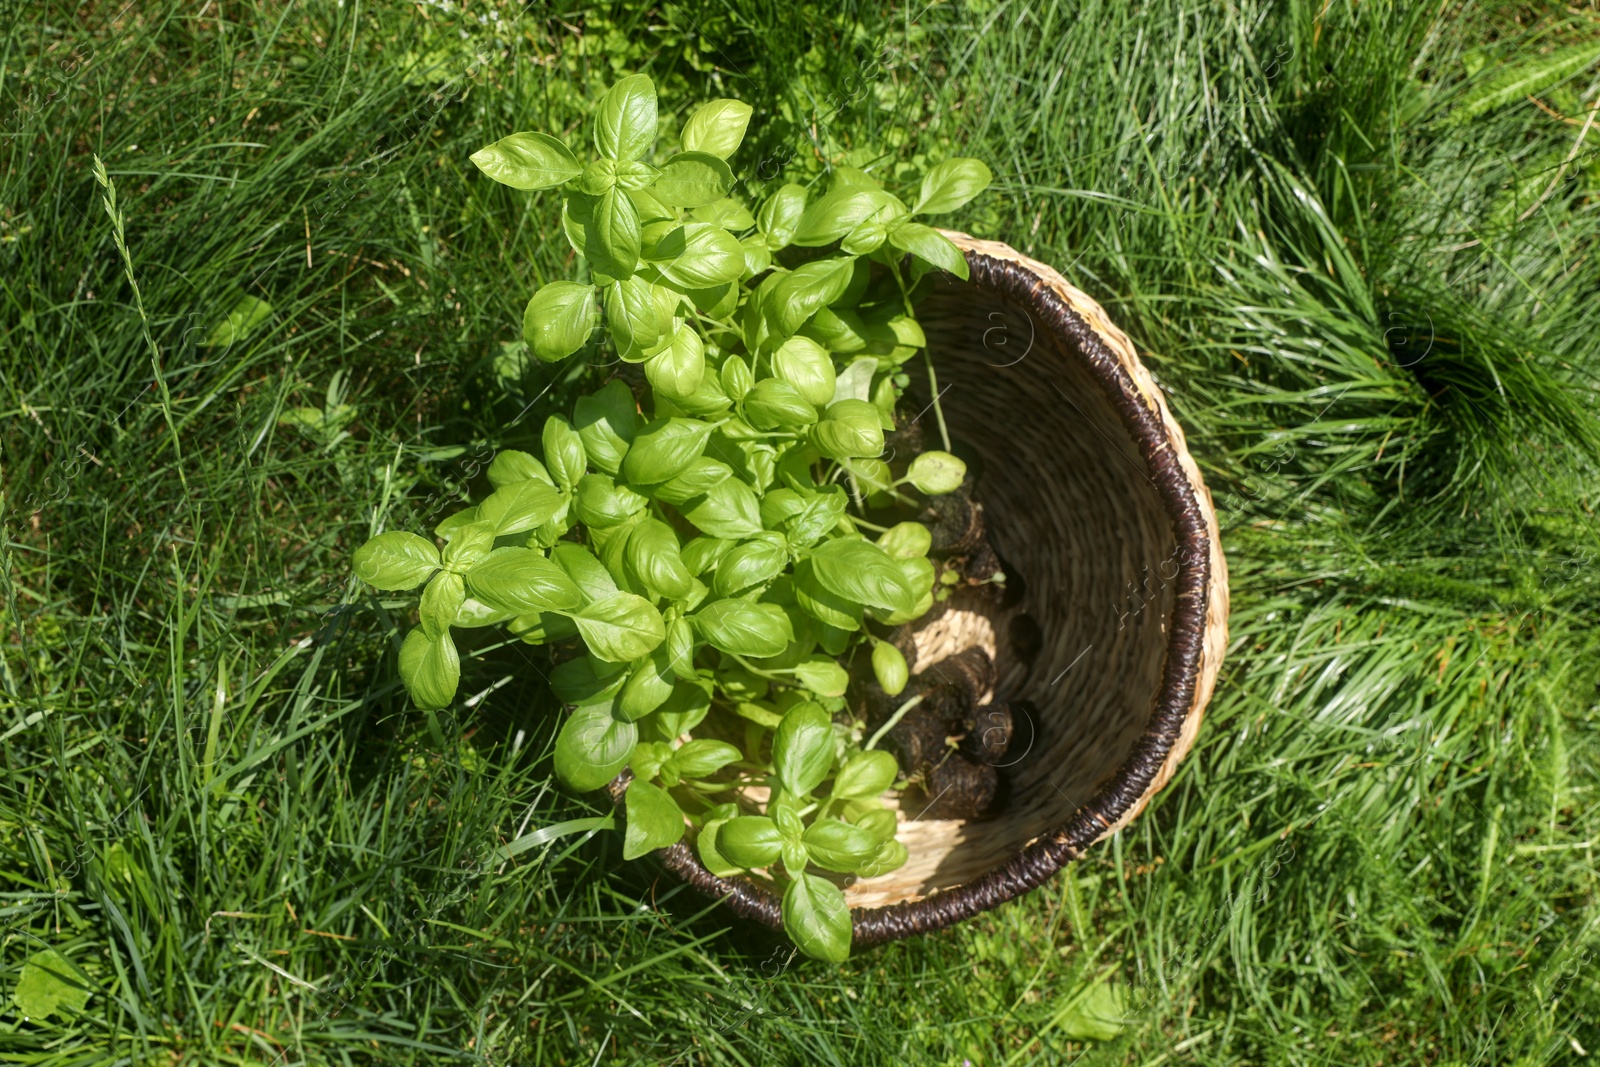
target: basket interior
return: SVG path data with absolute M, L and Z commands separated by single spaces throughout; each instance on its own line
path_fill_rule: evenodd
M 1001 814 L 984 820 L 903 820 L 899 835 L 912 857 L 899 871 L 855 883 L 845 891 L 851 907 L 878 907 L 908 901 L 969 881 L 1010 860 L 1032 840 L 1063 825 L 1128 758 L 1153 713 L 1161 683 L 1176 592 L 1177 538 L 1149 469 L 1101 381 L 1066 339 L 1050 336 L 1029 309 L 991 290 L 948 279 L 918 308 L 942 392 L 941 404 L 953 442 L 964 442 L 983 459 L 978 487 L 991 543 L 1025 589 L 1018 603 L 1004 612 L 963 600 L 918 634 L 918 670 L 936 670 L 939 659 L 976 643 L 988 649 L 998 665 L 997 700 L 1030 700 L 1037 708 L 1030 744 L 1006 754 L 1010 798 Z M 1025 661 L 1012 649 L 1013 615 L 1030 614 L 1043 636 L 1042 649 Z M 931 398 L 925 377 L 915 389 Z

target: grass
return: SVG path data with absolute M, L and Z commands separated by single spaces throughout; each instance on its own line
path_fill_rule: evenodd
M 1595 517 L 1600 133 L 1585 125 L 1600 91 L 1600 16 L 1591 5 L 990 2 L 911 7 L 690 2 L 652 6 L 266 4 L 23 6 L 0 37 L 0 356 L 3 706 L 0 710 L 0 987 L 12 991 L 34 954 L 53 947 L 91 993 L 82 1011 L 26 1020 L 10 1000 L 0 1010 L 0 1061 L 15 1063 L 1215 1063 L 1575 1063 L 1600 1042 L 1595 978 L 1600 528 Z M 840 969 L 806 962 L 620 852 L 598 803 L 561 792 L 546 760 L 553 710 L 521 645 L 486 642 L 465 662 L 467 701 L 437 715 L 411 711 L 394 683 L 400 601 L 376 600 L 348 580 L 348 553 L 377 527 L 416 527 L 475 488 L 487 451 L 522 444 L 581 379 L 526 365 L 514 340 L 527 291 L 570 270 L 548 197 L 492 188 L 469 171 L 469 152 L 512 128 L 575 129 L 583 99 L 621 70 L 650 70 L 670 111 L 723 92 L 784 116 L 748 148 L 751 180 L 848 161 L 903 175 L 952 150 L 992 161 L 998 187 L 957 222 L 1057 265 L 1129 330 L 1170 397 L 1218 501 L 1234 585 L 1229 664 L 1195 751 L 1142 819 L 1031 897 L 945 933 L 862 953 Z M 201 344 L 242 295 L 272 304 L 267 323 L 232 344 Z M 116 186 L 139 309 L 91 168 L 97 154 Z

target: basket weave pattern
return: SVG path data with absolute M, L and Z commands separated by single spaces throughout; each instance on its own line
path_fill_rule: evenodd
M 937 671 L 941 658 L 974 644 L 986 648 L 997 666 L 996 700 L 1030 700 L 1039 710 L 1024 750 L 1007 755 L 1010 800 L 996 818 L 972 821 L 902 818 L 899 835 L 912 857 L 900 870 L 848 886 L 857 947 L 946 927 L 1037 887 L 1094 843 L 1127 824 L 1167 782 L 1195 738 L 1226 647 L 1227 580 L 1212 503 L 1179 428 L 1129 340 L 1097 304 L 1051 269 L 1000 244 L 946 232 L 967 254 L 972 280 L 946 279 L 919 308 L 952 439 L 968 443 L 984 458 L 978 491 L 991 541 L 1025 589 L 1019 603 L 1002 612 L 990 598 L 957 598 L 917 633 L 917 671 Z M 770 888 L 745 879 L 715 878 L 682 842 L 658 853 L 668 869 L 708 894 L 726 898 L 735 913 L 781 929 L 779 901 Z M 1043 636 L 1042 649 L 1026 660 L 1013 649 L 1013 615 L 1029 614 Z

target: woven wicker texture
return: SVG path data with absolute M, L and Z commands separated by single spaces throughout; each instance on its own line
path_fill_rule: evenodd
M 921 819 L 909 804 L 898 833 L 912 857 L 899 871 L 848 886 L 858 946 L 899 938 L 959 921 L 1034 888 L 1090 845 L 1133 819 L 1168 779 L 1194 741 L 1226 647 L 1227 581 L 1211 501 L 1177 425 L 1127 337 L 1111 323 L 1101 307 L 1051 269 L 1001 244 L 946 232 L 968 254 L 972 281 L 945 280 L 917 310 L 928 338 L 951 438 L 974 448 L 984 461 L 978 488 L 991 544 L 1023 583 L 1023 596 L 1003 611 L 991 597 L 959 596 L 918 631 L 915 669 L 937 673 L 940 659 L 977 644 L 996 659 L 996 700 L 1031 701 L 1038 711 L 1017 733 L 1024 742 L 1005 755 L 1008 799 L 1000 815 L 973 821 Z M 713 877 L 682 843 L 660 853 L 667 867 L 707 893 L 727 897 L 735 912 L 778 928 L 778 901 L 768 886 Z M 1014 637 L 1032 628 L 1019 615 L 1028 615 L 1044 639 L 1036 651 Z

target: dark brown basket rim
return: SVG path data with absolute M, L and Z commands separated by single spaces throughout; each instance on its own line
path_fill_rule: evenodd
M 872 908 L 852 908 L 854 946 L 867 947 L 938 929 L 974 916 L 1040 886 L 1142 804 L 1179 740 L 1185 722 L 1193 709 L 1207 623 L 1208 592 L 1213 576 L 1213 553 L 1207 503 L 1202 503 L 1196 484 L 1183 466 L 1159 405 L 1149 402 L 1129 371 L 1094 327 L 1049 283 L 1020 260 L 987 254 L 965 235 L 951 234 L 965 250 L 973 284 L 1012 298 L 1038 316 L 1044 326 L 1075 347 L 1116 407 L 1148 466 L 1176 535 L 1179 568 L 1162 682 L 1151 719 L 1131 753 L 1108 782 L 1061 827 L 1034 840 L 1007 863 L 969 881 L 921 899 Z M 767 888 L 742 878 L 722 879 L 708 871 L 684 842 L 656 851 L 665 868 L 703 893 L 725 899 L 735 914 L 781 931 L 780 899 Z

